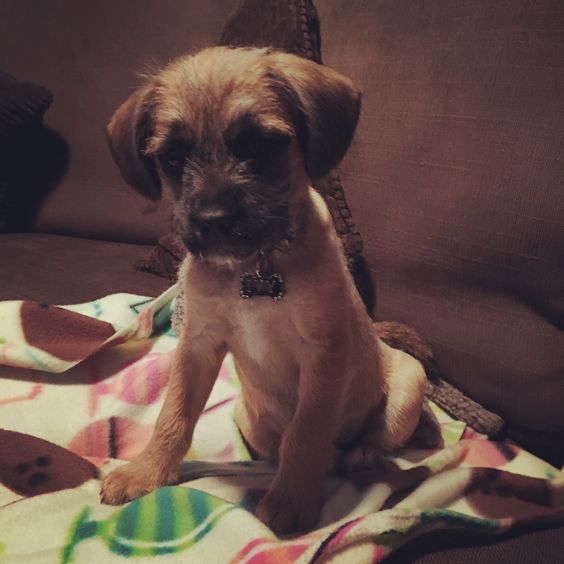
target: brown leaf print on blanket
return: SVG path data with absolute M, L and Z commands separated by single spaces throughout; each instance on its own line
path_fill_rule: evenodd
M 0 430 L 0 482 L 13 491 L 22 496 L 30 497 L 41 494 L 77 487 L 90 479 L 98 477 L 98 470 L 92 463 L 69 451 L 48 441 L 29 435 L 17 432 L 5 430 Z
M 76 361 L 87 357 L 101 346 L 115 332 L 113 326 L 109 323 L 78 313 L 54 306 L 24 301 L 21 306 L 20 314 L 24 336 L 29 344 L 65 361 Z

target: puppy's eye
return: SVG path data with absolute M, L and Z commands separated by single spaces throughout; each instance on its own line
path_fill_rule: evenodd
M 188 151 L 187 147 L 173 145 L 164 149 L 158 156 L 161 165 L 166 173 L 174 176 L 181 174 Z
M 290 140 L 290 136 L 275 132 L 251 130 L 242 133 L 230 144 L 231 150 L 239 159 L 253 161 L 259 163 L 263 163 L 275 158 L 281 154 L 287 146 Z
M 184 156 L 179 149 L 170 149 L 162 155 L 161 160 L 168 166 L 172 168 L 180 167 L 183 164 Z

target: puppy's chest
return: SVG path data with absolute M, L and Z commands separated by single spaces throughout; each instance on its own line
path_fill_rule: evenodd
M 295 349 L 297 337 L 293 328 L 290 308 L 282 301 L 277 303 L 266 297 L 256 297 L 249 300 L 242 301 L 233 307 L 230 323 L 230 333 L 228 345 L 236 357 L 243 357 L 261 367 L 284 364 L 281 359 L 291 358 Z

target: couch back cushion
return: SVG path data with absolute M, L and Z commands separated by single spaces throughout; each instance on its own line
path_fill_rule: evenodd
M 323 56 L 326 63 L 350 77 L 363 89 L 363 112 L 356 140 L 341 169 L 353 212 L 365 240 L 365 252 L 376 280 L 378 318 L 409 322 L 430 340 L 445 376 L 471 396 L 505 417 L 514 428 L 564 436 L 564 4 L 558 0 L 474 0 L 456 3 L 446 0 L 325 0 L 318 3 L 321 24 Z
M 176 56 L 215 43 L 235 0 L 192 1 L 168 0 L 157 2 L 153 0 L 77 2 L 73 0 L 56 0 L 45 2 L 30 0 L 5 0 L 0 5 L 0 19 L 3 23 L 0 39 L 0 69 L 15 75 L 20 79 L 41 83 L 53 91 L 55 102 L 46 117 L 46 124 L 63 136 L 70 148 L 68 169 L 62 181 L 42 205 L 36 224 L 36 230 L 128 241 L 152 242 L 167 229 L 170 209 L 165 200 L 155 212 L 150 204 L 125 185 L 110 155 L 105 136 L 105 126 L 113 112 L 139 82 L 135 75 L 153 61 L 161 65 Z

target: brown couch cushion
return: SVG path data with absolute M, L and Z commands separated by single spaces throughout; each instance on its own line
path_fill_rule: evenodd
M 548 564 L 560 563 L 564 552 L 564 525 L 548 528 L 544 525 L 521 527 L 506 534 L 487 537 L 483 535 L 469 534 L 465 531 L 435 531 L 419 537 L 397 550 L 383 561 L 387 564 Z
M 432 344 L 444 376 L 475 399 L 502 415 L 514 428 L 538 434 L 564 453 L 564 198 L 562 187 L 564 172 L 563 51 L 564 3 L 548 0 L 533 3 L 523 0 L 414 3 L 409 0 L 326 0 L 318 4 L 326 63 L 351 77 L 364 91 L 363 114 L 355 143 L 341 169 L 351 205 L 365 240 L 365 253 L 375 276 L 378 293 L 378 316 L 413 324 Z
M 140 245 L 90 240 L 64 236 L 41 234 L 19 234 L 0 234 L 0 264 L 5 265 L 0 276 L 0 300 L 29 300 L 52 304 L 65 304 L 86 302 L 109 294 L 122 292 L 143 295 L 156 296 L 171 285 L 170 281 L 144 273 L 134 271 L 130 266 L 137 256 L 147 248 Z
M 62 134 L 71 148 L 68 172 L 60 186 L 53 192 L 42 207 L 36 226 L 38 230 L 117 240 L 152 243 L 167 230 L 169 211 L 164 205 L 154 213 L 145 213 L 149 205 L 122 182 L 110 155 L 105 138 L 105 126 L 114 110 L 130 93 L 135 74 L 153 59 L 165 64 L 171 57 L 211 44 L 215 41 L 235 0 L 219 0 L 200 2 L 177 1 L 163 3 L 152 0 L 77 2 L 73 0 L 60 0 L 44 3 L 31 0 L 6 0 L 0 3 L 0 20 L 3 24 L 0 36 L 0 67 L 23 80 L 32 80 L 45 85 L 53 91 L 54 103 L 48 115 L 47 124 Z

